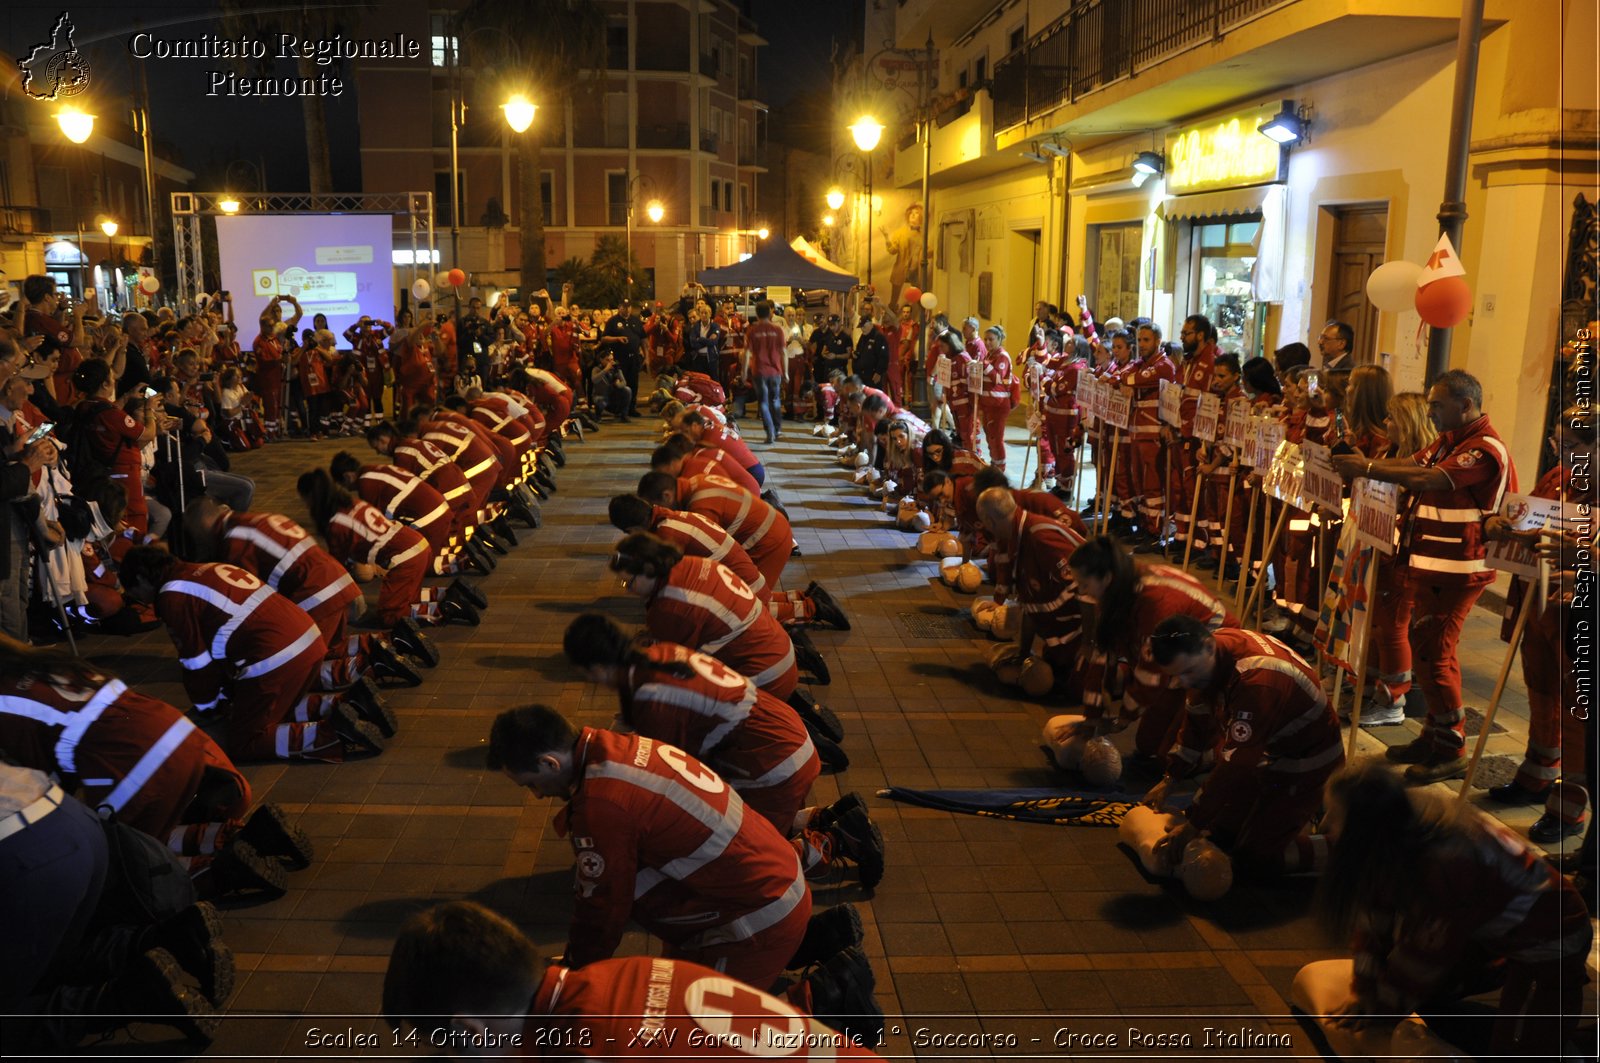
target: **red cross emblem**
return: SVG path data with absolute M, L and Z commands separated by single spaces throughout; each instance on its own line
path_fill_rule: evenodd
M 1444 260 L 1450 257 L 1449 252 L 1443 249 L 1438 249 L 1431 253 L 1425 267 L 1428 270 L 1434 270 L 1440 268 Z
M 685 990 L 685 1010 L 707 1031 L 719 1037 L 727 1037 L 730 1044 L 736 1044 L 742 1051 L 759 1055 L 775 1054 L 786 1055 L 795 1052 L 794 1047 L 765 1044 L 759 1035 L 768 1027 L 785 1037 L 795 1031 L 799 1014 L 781 1001 L 727 978 L 712 977 L 699 979 Z

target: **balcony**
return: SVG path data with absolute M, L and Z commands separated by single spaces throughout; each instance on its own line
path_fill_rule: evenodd
M 767 145 L 746 145 L 741 148 L 738 158 L 738 165 L 742 167 L 759 168 L 765 168 L 767 155 Z
M 686 151 L 690 145 L 690 127 L 688 123 L 678 123 L 673 125 L 640 126 L 637 130 L 637 147 L 641 149 Z
M 993 98 L 988 90 L 981 89 L 968 95 L 946 98 L 943 108 L 936 103 L 929 156 L 931 160 L 930 182 L 936 186 L 970 178 L 992 169 L 996 171 L 1016 165 L 1016 158 L 997 156 L 994 150 L 995 108 Z M 922 181 L 923 148 L 914 134 L 898 142 L 894 169 L 896 183 L 905 186 Z
M 50 212 L 44 208 L 4 206 L 0 208 L 0 236 L 22 236 L 43 234 L 52 232 Z
M 1002 147 L 1048 132 L 1088 136 L 1158 126 L 1245 99 L 1454 40 L 1460 12 L 1457 0 L 1401 0 L 1378 5 L 1364 0 L 1078 0 L 1070 10 L 996 65 L 993 76 L 994 118 Z
M 719 152 L 720 139 L 719 134 L 713 131 L 702 130 L 699 139 L 699 151 L 715 154 Z
M 895 19 L 895 37 L 897 46 L 903 48 L 922 49 L 930 33 L 936 45 L 947 45 L 962 35 L 996 7 L 996 0 L 901 0 Z

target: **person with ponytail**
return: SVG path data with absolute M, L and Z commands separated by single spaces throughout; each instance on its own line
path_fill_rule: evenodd
M 622 578 L 623 589 L 646 602 L 646 627 L 653 638 L 690 647 L 709 654 L 781 700 L 789 700 L 799 684 L 795 647 L 789 635 L 745 582 L 724 565 L 706 558 L 686 557 L 681 550 L 652 533 L 640 532 L 627 535 L 617 546 L 609 567 Z
M 422 533 L 394 521 L 334 482 L 326 469 L 315 469 L 300 475 L 296 490 L 307 508 L 313 526 L 327 544 L 328 551 L 346 565 L 367 564 L 384 571 L 375 619 L 378 626 L 394 628 L 396 641 L 404 645 L 401 631 L 409 619 L 423 624 L 438 624 L 457 619 L 475 626 L 480 622 L 479 611 L 487 604 L 480 591 L 459 577 L 442 591 L 422 584 L 432 567 L 432 551 Z
M 623 728 L 686 750 L 699 758 L 738 791 L 746 804 L 769 820 L 794 845 L 804 869 L 813 876 L 838 867 L 841 857 L 856 861 L 863 886 L 874 887 L 883 874 L 883 842 L 860 796 L 851 792 L 828 807 L 805 806 L 812 785 L 822 768 L 821 749 L 835 771 L 849 763 L 835 743 L 809 733 L 794 709 L 714 658 L 680 645 L 632 637 L 610 618 L 587 612 L 573 621 L 564 635 L 565 655 L 594 681 L 619 692 L 618 722 Z
M 1142 756 L 1162 757 L 1170 750 L 1185 702 L 1182 685 L 1162 673 L 1151 654 L 1149 638 L 1161 620 L 1178 615 L 1193 617 L 1211 631 L 1239 626 L 1236 616 L 1196 579 L 1175 566 L 1165 564 L 1139 565 L 1127 548 L 1109 536 L 1098 536 L 1080 545 L 1069 560 L 1080 599 L 1093 603 L 1090 651 L 1082 673 L 1083 704 L 1086 717 L 1100 730 L 1110 729 L 1109 702 L 1121 698 L 1121 723 L 1139 719 L 1134 749 Z
M 1564 1059 L 1582 1013 L 1585 969 L 1594 934 L 1589 913 L 1575 886 L 1515 832 L 1473 807 L 1427 790 L 1409 789 L 1397 772 L 1370 759 L 1336 774 L 1327 784 L 1323 828 L 1333 845 L 1317 897 L 1324 925 L 1350 945 L 1355 956 L 1346 997 L 1327 1008 L 1333 1026 L 1370 1032 L 1392 1028 L 1415 1011 L 1471 1054 L 1485 1058 Z M 1459 1001 L 1499 984 L 1499 1008 L 1485 1043 L 1468 1043 L 1444 1020 L 1461 1019 Z

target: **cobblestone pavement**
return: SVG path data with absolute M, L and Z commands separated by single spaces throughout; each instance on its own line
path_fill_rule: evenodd
M 874 895 L 846 882 L 817 888 L 819 905 L 852 899 L 861 906 L 889 1030 L 886 1054 L 972 1058 L 988 1050 L 934 1046 L 914 1032 L 1015 1035 L 1020 1046 L 993 1054 L 1052 1053 L 1061 1034 L 1116 1033 L 1131 1056 L 1167 1054 L 1127 1040 L 1136 1034 L 1188 1034 L 1205 1054 L 1205 1030 L 1286 1035 L 1292 1055 L 1316 1053 L 1307 1033 L 1287 1013 L 1284 996 L 1299 965 L 1340 954 L 1311 919 L 1309 883 L 1237 888 L 1222 903 L 1205 906 L 1146 878 L 1107 828 L 1026 825 L 919 809 L 871 796 L 885 784 L 956 788 L 1054 785 L 1037 749 L 1043 719 L 1058 710 L 998 689 L 980 664 L 985 646 L 973 628 L 944 620 L 971 599 L 942 587 L 932 568 L 801 426 L 791 424 L 780 445 L 758 450 L 790 512 L 801 551 L 785 572 L 788 586 L 824 583 L 850 612 L 852 631 L 814 634 L 833 667 L 833 684 L 811 691 L 845 720 L 850 769 L 819 781 L 816 797 L 826 803 L 848 788 L 867 794 L 888 846 L 888 871 Z M 269 764 L 246 769 L 259 799 L 280 802 L 316 840 L 317 860 L 280 900 L 226 911 L 226 937 L 238 954 L 240 980 L 211 1056 L 374 1055 L 398 1051 L 378 1012 L 382 975 L 398 921 L 435 901 L 471 897 L 521 923 L 547 955 L 560 954 L 570 907 L 571 849 L 552 831 L 553 804 L 538 801 L 482 766 L 488 724 L 501 709 L 533 700 L 552 704 L 585 724 L 605 725 L 614 713 L 614 697 L 588 684 L 560 655 L 561 633 L 574 614 L 596 607 L 637 626 L 643 609 L 610 579 L 605 562 L 617 535 L 604 520 L 604 500 L 636 483 L 647 452 L 646 427 L 608 425 L 582 445 L 573 441 L 541 531 L 527 535 L 486 582 L 490 605 L 481 627 L 439 630 L 443 660 L 419 689 L 391 693 L 402 728 L 382 757 L 345 765 Z M 238 458 L 238 469 L 258 479 L 257 509 L 304 517 L 293 491 L 294 475 L 343 448 L 365 454 L 359 442 L 284 443 Z M 163 631 L 130 640 L 93 639 L 84 651 L 158 697 L 186 706 L 174 653 Z M 1462 654 L 1472 704 L 1486 701 L 1503 655 L 1494 614 L 1480 608 L 1469 624 Z M 1514 674 L 1489 753 L 1514 759 L 1520 750 L 1527 701 Z M 1409 737 L 1414 722 L 1361 737 L 1366 751 Z M 312 1046 L 313 1032 L 345 1039 L 377 1033 L 370 1047 Z M 133 1039 L 160 1044 L 161 1031 L 140 1025 L 108 1048 L 127 1052 Z M 624 939 L 625 952 L 647 952 L 653 945 L 637 930 Z M 1526 827 L 1531 811 L 1507 818 Z

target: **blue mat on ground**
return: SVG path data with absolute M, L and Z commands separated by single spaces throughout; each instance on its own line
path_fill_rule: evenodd
M 1043 824 L 1115 827 L 1129 810 L 1142 800 L 1143 795 L 1113 791 L 1057 788 L 1051 787 L 975 790 L 922 790 L 891 786 L 878 792 L 878 796 L 949 812 Z M 1186 795 L 1168 800 L 1168 809 L 1188 802 Z

